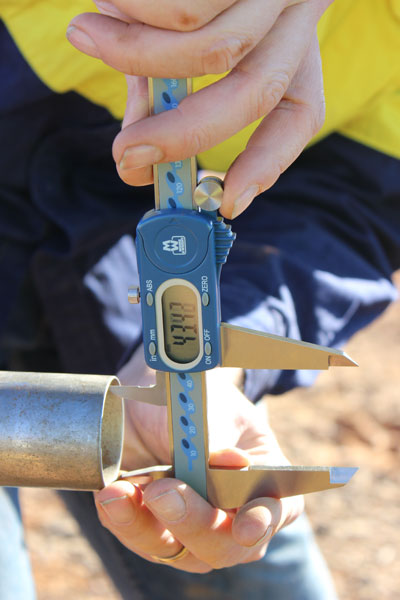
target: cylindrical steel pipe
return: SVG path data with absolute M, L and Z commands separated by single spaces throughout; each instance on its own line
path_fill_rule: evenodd
M 48 487 L 61 489 L 92 490 L 100 489 L 118 478 L 121 460 L 123 437 L 123 401 L 111 392 L 112 386 L 119 385 L 118 379 L 112 376 L 11 372 L 0 372 L 0 485 L 36 487 Z

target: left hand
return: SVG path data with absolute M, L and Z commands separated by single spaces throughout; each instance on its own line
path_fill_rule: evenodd
M 115 140 L 114 155 L 121 178 L 130 185 L 144 185 L 152 182 L 152 163 L 181 160 L 211 148 L 259 118 L 264 117 L 244 150 L 227 172 L 221 214 L 232 219 L 247 207 L 256 195 L 272 186 L 283 171 L 290 165 L 321 126 L 324 118 L 324 102 L 322 76 L 316 28 L 318 20 L 333 0 L 200 0 L 190 3 L 185 0 L 171 0 L 167 3 L 136 0 L 96 0 L 102 14 L 83 14 L 73 19 L 67 33 L 69 41 L 82 51 L 101 60 L 128 75 L 128 103 L 122 131 Z M 231 72 L 223 79 L 183 100 L 178 109 L 147 118 L 147 77 L 179 78 Z
M 117 481 L 95 495 L 100 520 L 125 546 L 148 560 L 157 562 L 157 557 L 170 557 L 176 555 L 184 545 L 190 552 L 170 566 L 190 572 L 204 573 L 214 569 L 257 560 L 263 557 L 272 536 L 280 529 L 294 520 L 303 510 L 303 497 L 282 499 L 262 498 L 252 501 L 237 510 L 224 511 L 213 507 L 187 485 L 177 479 L 162 479 L 141 487 L 126 481 Z M 216 370 L 209 373 L 209 409 L 210 465 L 240 468 L 252 464 L 282 465 L 287 463 L 268 425 L 265 411 L 251 404 L 231 381 L 229 370 Z M 156 407 L 133 401 L 127 404 L 127 423 L 124 468 L 132 469 L 155 464 L 169 464 L 166 407 Z

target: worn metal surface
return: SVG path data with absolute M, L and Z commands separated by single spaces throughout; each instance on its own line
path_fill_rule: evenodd
M 93 490 L 100 489 L 118 477 L 122 450 L 123 434 L 123 400 L 109 392 L 109 388 L 119 384 L 118 379 L 110 376 L 11 372 L 0 372 L 0 485 L 38 487 L 49 487 L 61 489 Z

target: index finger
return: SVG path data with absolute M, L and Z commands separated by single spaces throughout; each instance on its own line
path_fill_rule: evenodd
M 167 2 L 161 2 L 158 0 L 127 0 L 113 0 L 113 4 L 122 12 L 142 22 L 156 27 L 179 31 L 193 31 L 200 28 L 204 25 L 211 21 L 219 14 L 237 2 L 237 0 L 198 0 L 195 2 L 189 2 L 186 0 L 170 0 Z

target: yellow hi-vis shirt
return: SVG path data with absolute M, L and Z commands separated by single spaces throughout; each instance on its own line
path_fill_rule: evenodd
M 314 141 L 334 132 L 339 133 L 394 157 L 400 158 L 400 0 L 335 0 L 323 17 L 318 28 L 322 57 L 326 103 L 326 122 Z M 56 93 L 75 91 L 97 104 L 104 106 L 117 118 L 122 118 L 126 100 L 126 88 L 123 76 L 97 60 L 83 55 L 71 46 L 64 36 L 70 20 L 77 14 L 93 10 L 94 6 L 90 0 L 0 0 L 0 15 L 21 52 L 39 78 Z M 225 171 L 245 146 L 249 137 L 257 125 L 257 121 L 222 143 L 200 155 L 199 160 L 203 168 Z M 195 90 L 217 80 L 217 76 L 208 76 L 194 80 Z

